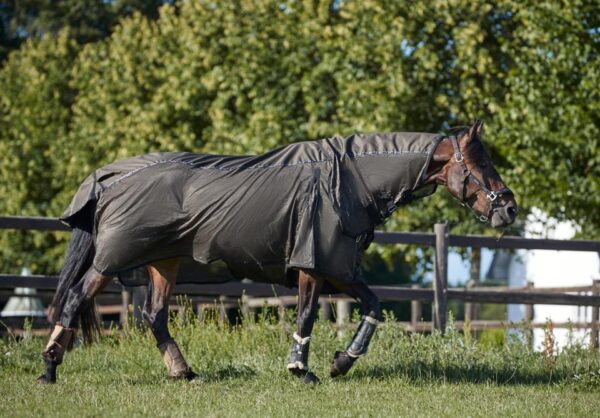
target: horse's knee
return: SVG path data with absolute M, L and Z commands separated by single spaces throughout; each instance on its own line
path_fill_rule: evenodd
M 363 299 L 364 313 L 365 315 L 373 318 L 377 320 L 381 320 L 382 311 L 381 310 L 381 304 L 379 299 L 374 293 L 368 296 L 370 297 Z
M 382 312 L 381 308 L 381 304 L 379 298 L 375 296 L 375 299 L 373 303 L 372 314 L 371 316 L 378 320 L 381 320 Z

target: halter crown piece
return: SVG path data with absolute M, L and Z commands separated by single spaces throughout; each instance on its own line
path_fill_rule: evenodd
M 475 176 L 467 167 L 456 136 L 450 136 L 449 138 L 454 149 L 454 158 L 456 162 L 460 164 L 463 172 L 463 184 L 461 202 L 472 211 L 481 222 L 487 222 L 492 215 L 494 210 L 497 206 L 496 202 L 498 198 L 507 195 L 513 195 L 513 192 L 509 188 L 505 187 L 496 191 L 491 190 L 485 186 L 484 182 Z M 470 196 L 467 196 L 467 186 L 470 181 L 476 184 L 479 188 L 472 194 L 476 194 L 482 191 L 486 194 L 486 198 L 488 202 L 488 209 L 486 215 L 478 215 L 473 207 L 466 202 Z

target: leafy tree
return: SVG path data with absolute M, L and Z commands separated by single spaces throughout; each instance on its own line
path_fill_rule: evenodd
M 56 214 L 61 203 L 55 200 L 63 187 L 64 173 L 55 169 L 56 158 L 64 158 L 63 154 L 56 155 L 56 150 L 63 144 L 69 128 L 70 116 L 74 93 L 69 86 L 70 70 L 79 49 L 66 32 L 56 39 L 48 38 L 38 42 L 28 41 L 22 50 L 13 54 L 0 75 L 0 153 L 2 160 L 0 167 L 0 213 L 26 216 Z M 0 246 L 2 253 L 0 260 L 1 271 L 6 272 L 17 270 L 21 266 L 30 266 L 34 271 L 50 264 L 54 272 L 64 248 L 56 246 L 57 239 L 64 239 L 66 235 L 22 232 L 2 230 L 0 236 Z
M 559 219 L 573 220 L 581 226 L 580 236 L 597 239 L 600 235 L 598 168 L 598 18 L 592 1 L 576 0 L 550 3 L 503 1 L 470 3 L 464 0 L 400 1 L 255 1 L 217 2 L 205 0 L 162 7 L 157 21 L 136 12 L 121 21 L 110 37 L 80 46 L 69 29 L 57 37 L 28 42 L 8 59 L 0 74 L 0 151 L 4 161 L 0 170 L 0 213 L 59 216 L 84 176 L 101 164 L 148 151 L 184 150 L 219 153 L 257 153 L 292 142 L 362 131 L 443 131 L 479 118 L 486 120 L 487 135 L 483 138 L 507 183 L 516 193 L 523 217 L 534 206 Z M 446 193 L 438 192 L 435 196 L 402 209 L 386 225 L 386 229 L 430 231 L 434 222 L 445 219 L 454 222 L 454 232 L 489 233 Z M 29 239 L 1 236 L 0 247 L 9 254 L 0 261 L 0 270 L 7 271 L 31 259 L 16 259 L 14 254 L 32 247 Z M 372 249 L 391 263 L 401 258 L 413 267 L 423 254 L 389 246 Z M 58 258 L 44 250 L 55 242 L 37 242 L 38 271 L 51 271 L 58 267 Z
M 0 2 L 0 64 L 9 52 L 19 47 L 22 42 L 30 38 L 40 38 L 45 35 L 56 35 L 63 29 L 68 28 L 70 36 L 79 43 L 93 42 L 108 36 L 119 18 L 130 15 L 136 10 L 151 19 L 156 19 L 158 15 L 158 9 L 164 2 L 159 0 L 116 0 L 110 1 L 100 0 L 11 0 Z

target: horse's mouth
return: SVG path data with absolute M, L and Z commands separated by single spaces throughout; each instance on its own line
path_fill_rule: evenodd
M 517 212 L 514 206 L 509 207 L 506 206 L 495 209 L 490 220 L 490 225 L 494 228 L 500 228 L 505 227 L 510 225 L 514 222 L 516 218 Z

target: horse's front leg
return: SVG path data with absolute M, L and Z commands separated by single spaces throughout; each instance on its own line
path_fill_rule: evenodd
M 336 287 L 361 303 L 363 316 L 357 330 L 345 351 L 342 352 L 336 351 L 330 373 L 333 378 L 347 373 L 357 359 L 367 353 L 368 347 L 377 325 L 378 320 L 381 316 L 381 311 L 379 299 L 364 282 L 346 283 L 330 282 Z
M 308 364 L 308 358 L 311 335 L 316 317 L 318 306 L 318 301 L 323 283 L 323 279 L 310 272 L 302 270 L 299 273 L 299 279 L 298 284 L 299 292 L 297 312 L 297 330 L 293 336 L 294 340 L 292 346 L 287 367 L 290 372 L 296 376 L 304 383 L 318 383 L 319 381 L 316 375 L 309 371 Z

